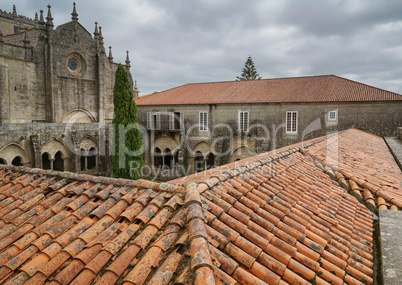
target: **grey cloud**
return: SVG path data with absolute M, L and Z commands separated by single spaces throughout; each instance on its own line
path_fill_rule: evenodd
M 402 40 L 400 36 L 402 32 L 402 2 L 398 0 L 379 1 L 375 0 L 286 0 L 282 1 L 270 0 L 241 1 L 237 0 L 198 0 L 194 1 L 182 0 L 169 1 L 161 0 L 117 0 L 113 1 L 77 0 L 77 7 L 80 21 L 92 34 L 95 20 L 103 27 L 105 46 L 111 45 L 115 62 L 125 62 L 125 51 L 129 49 L 133 75 L 137 81 L 142 95 L 158 90 L 163 90 L 187 83 L 213 81 L 233 80 L 239 75 L 248 55 L 253 57 L 257 70 L 263 78 L 329 74 L 335 74 L 402 94 Z M 48 2 L 52 5 L 52 13 L 57 26 L 71 19 L 72 2 L 49 0 L 30 1 L 26 0 L 17 3 L 18 13 L 33 17 L 36 10 L 45 9 Z M 12 10 L 13 0 L 3 0 L 1 9 Z

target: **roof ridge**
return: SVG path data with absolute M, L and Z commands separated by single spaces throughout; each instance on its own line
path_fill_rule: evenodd
M 183 187 L 165 182 L 161 183 L 142 179 L 134 180 L 122 178 L 117 178 L 74 173 L 65 171 L 47 170 L 36 168 L 31 168 L 23 166 L 4 165 L 0 165 L 0 170 L 13 171 L 25 173 L 30 174 L 37 174 L 41 176 L 48 176 L 57 177 L 79 181 L 87 181 L 96 183 L 100 183 L 111 184 L 116 186 L 139 187 L 151 188 L 157 190 L 167 192 L 173 192 L 184 193 L 185 191 Z
M 194 181 L 198 184 L 203 183 L 206 185 L 211 185 L 216 182 L 209 182 L 213 178 L 221 179 L 219 177 L 224 175 L 232 171 L 238 171 L 239 168 L 255 165 L 252 169 L 256 167 L 258 162 L 263 164 L 268 161 L 272 161 L 271 158 L 275 156 L 275 160 L 285 156 L 282 154 L 288 152 L 286 155 L 293 153 L 300 150 L 300 149 L 308 147 L 312 145 L 320 142 L 330 135 L 333 135 L 333 133 L 314 138 L 291 145 L 294 148 L 287 148 L 290 146 L 281 147 L 277 153 L 277 149 L 262 153 L 258 154 L 254 156 L 243 159 L 240 161 L 246 161 L 246 163 L 232 168 L 228 171 L 224 171 L 220 172 L 220 175 L 214 175 L 213 173 L 209 176 L 204 176 L 207 177 L 203 180 L 197 180 L 192 176 L 197 176 L 203 173 L 207 174 L 211 172 L 211 169 L 196 173 L 169 181 L 170 182 L 176 181 L 175 185 L 180 185 L 185 186 L 186 183 L 190 181 L 179 181 L 182 179 L 187 177 L 191 177 L 192 179 L 191 181 Z M 214 170 L 218 169 L 222 167 L 227 167 L 228 163 L 220 166 L 213 168 Z M 258 160 L 250 161 L 250 158 L 252 158 L 257 156 Z M 347 130 L 342 130 L 337 133 L 341 133 Z M 229 164 L 237 163 L 238 162 L 233 162 Z M 260 158 L 259 157 L 265 156 L 266 157 Z M 291 150 L 298 149 L 295 151 Z M 265 155 L 270 154 L 267 156 Z
M 292 153 L 301 152 L 305 148 L 318 143 L 330 136 L 335 135 L 332 133 L 318 138 L 317 138 L 305 144 L 303 142 L 299 143 L 296 147 L 289 149 L 282 150 L 281 152 L 273 154 L 267 157 L 254 162 L 239 166 L 228 171 L 223 172 L 222 174 L 218 176 L 214 175 L 210 177 L 204 181 L 200 181 L 196 184 L 206 184 L 200 187 L 201 193 L 210 187 L 212 187 L 226 180 L 237 176 L 241 174 L 246 173 L 245 168 L 249 169 L 250 171 L 259 166 L 264 165 L 268 163 L 275 162 L 292 154 Z
M 206 218 L 204 214 L 199 190 L 196 183 L 190 182 L 186 184 L 186 194 L 184 203 L 184 207 L 187 211 L 187 219 L 189 234 L 188 238 L 189 242 L 189 252 L 191 256 L 191 267 L 195 272 L 194 283 L 195 285 L 204 284 L 203 280 L 214 280 L 214 269 L 211 255 L 209 248 L 208 234 L 206 228 Z

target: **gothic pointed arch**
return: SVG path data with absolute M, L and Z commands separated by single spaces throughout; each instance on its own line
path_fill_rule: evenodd
M 173 158 L 171 150 L 168 148 L 166 148 L 163 153 L 164 157 L 164 168 L 168 169 L 172 169 L 173 167 Z
M 79 145 L 80 149 L 80 162 L 81 166 L 80 167 L 81 171 L 94 169 L 97 167 L 98 155 L 98 149 L 99 149 L 97 140 L 94 138 L 90 136 L 85 136 L 81 141 Z
M 201 141 L 199 142 L 193 146 L 192 151 L 195 155 L 197 152 L 201 152 L 205 158 L 209 153 L 211 153 L 212 152 L 210 144 L 206 141 Z
M 230 160 L 230 162 L 232 162 L 250 157 L 256 155 L 256 154 L 251 148 L 244 146 L 239 146 L 233 150 Z
M 49 153 L 45 152 L 42 155 L 42 168 L 46 170 L 51 169 L 51 162 Z
M 206 158 L 206 169 L 210 169 L 215 167 L 215 155 L 213 153 L 209 153 Z
M 179 143 L 174 139 L 170 137 L 161 137 L 157 139 L 154 144 L 154 147 L 158 147 L 160 150 L 169 149 L 173 152 L 174 152 L 178 149 L 179 145 Z
M 63 153 L 61 151 L 57 151 L 55 155 L 55 157 L 53 163 L 53 170 L 62 171 L 64 171 L 64 162 Z
M 97 164 L 97 151 L 95 147 L 91 147 L 88 152 L 87 161 L 87 168 L 88 170 L 92 170 L 92 169 L 96 168 Z
M 89 123 L 96 122 L 96 120 L 94 116 L 88 110 L 80 108 L 76 108 L 78 109 L 73 109 L 64 114 L 64 115 L 61 120 L 62 123 Z
M 23 165 L 22 157 L 21 156 L 17 156 L 12 160 L 11 164 L 15 166 L 23 166 Z
M 14 165 L 18 164 L 17 166 L 25 165 L 29 164 L 30 160 L 28 154 L 28 153 L 24 148 L 24 147 L 14 142 L 12 142 L 0 148 L 0 156 L 4 161 Z
M 50 160 L 54 170 L 55 170 L 63 171 L 71 169 L 68 167 L 70 167 L 69 160 L 71 151 L 69 149 L 62 140 L 57 139 L 53 138 L 47 142 L 42 146 L 42 154 L 46 153 L 50 156 L 49 158 Z M 56 164 L 56 170 L 54 167 Z M 63 160 L 63 162 L 60 161 Z
M 163 165 L 163 160 L 161 150 L 157 147 L 156 147 L 153 152 L 154 167 L 155 166 L 157 168 L 161 168 Z
M 196 151 L 194 161 L 194 171 L 195 173 L 200 172 L 205 170 L 205 163 L 204 156 L 200 151 Z

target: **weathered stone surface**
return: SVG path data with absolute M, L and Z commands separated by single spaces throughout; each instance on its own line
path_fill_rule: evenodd
M 216 161 L 215 165 L 221 165 L 252 156 L 259 153 L 279 148 L 326 134 L 350 128 L 357 128 L 381 136 L 388 136 L 395 135 L 399 123 L 402 119 L 402 102 L 336 102 L 324 103 L 289 103 L 273 104 L 269 103 L 253 104 L 222 104 L 164 105 L 138 105 L 138 121 L 143 127 L 147 128 L 147 116 L 151 113 L 158 113 L 160 120 L 160 128 L 156 130 L 149 130 L 145 139 L 149 143 L 143 158 L 147 166 L 155 165 L 153 154 L 157 148 L 163 153 L 167 148 L 174 154 L 185 144 L 182 152 L 183 162 L 179 162 L 179 157 L 173 157 L 175 164 L 183 168 L 184 172 L 154 168 L 154 172 L 149 172 L 151 178 L 156 176 L 161 180 L 171 180 L 181 175 L 194 173 L 195 152 L 200 151 L 205 161 L 210 153 L 215 154 Z M 256 133 L 240 136 L 236 131 L 238 124 L 239 111 L 248 111 L 250 128 L 256 129 Z M 298 132 L 294 134 L 286 134 L 286 111 L 298 111 Z M 171 131 L 170 118 L 172 113 L 181 114 L 185 127 L 183 131 L 176 129 Z M 199 112 L 208 112 L 208 131 L 200 131 L 198 126 Z M 332 110 L 337 110 L 337 120 L 329 122 L 328 113 Z M 219 152 L 225 155 L 218 156 Z
M 401 169 L 402 171 L 402 138 L 394 137 L 386 137 L 384 138 L 387 144 L 397 163 Z
M 52 167 L 57 153 L 61 154 L 64 166 L 58 166 L 63 170 L 77 172 L 81 171 L 93 174 L 108 174 L 109 163 L 107 158 L 109 149 L 108 126 L 113 117 L 113 92 L 115 72 L 118 64 L 113 62 L 105 53 L 104 40 L 99 32 L 92 34 L 79 23 L 75 17 L 70 21 L 57 27 L 13 13 L 0 11 L 0 27 L 3 35 L 0 41 L 0 163 L 11 164 L 17 157 L 20 164 L 30 167 Z M 131 86 L 133 81 L 130 74 L 129 61 L 126 65 Z M 96 162 L 85 159 L 96 152 Z M 47 162 L 43 163 L 43 155 L 48 157 Z
M 383 280 L 385 285 L 400 285 L 402 278 L 402 211 L 383 210 L 379 210 L 380 222 L 381 251 L 382 255 L 383 275 Z

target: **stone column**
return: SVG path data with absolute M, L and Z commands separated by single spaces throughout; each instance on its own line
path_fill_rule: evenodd
M 35 168 L 43 168 L 42 161 L 41 151 L 41 147 L 39 141 L 39 137 L 36 135 L 31 135 L 30 137 L 32 150 L 33 156 L 32 167 Z
M 55 158 L 52 157 L 48 160 L 50 160 L 50 169 L 53 170 L 54 166 L 54 164 L 53 166 Z

